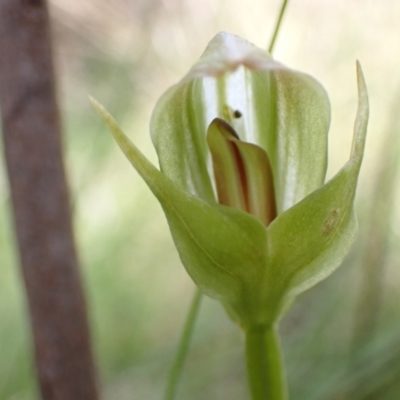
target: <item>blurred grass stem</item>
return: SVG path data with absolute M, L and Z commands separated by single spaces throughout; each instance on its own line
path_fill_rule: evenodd
M 196 288 L 185 324 L 180 341 L 173 365 L 171 369 L 164 398 L 164 400 L 173 400 L 176 394 L 179 381 L 190 343 L 195 323 L 198 313 L 200 306 L 202 294 L 198 288 Z
M 272 54 L 276 41 L 278 33 L 280 29 L 281 24 L 288 2 L 288 0 L 283 0 L 278 18 L 275 27 L 274 32 L 269 45 L 268 50 L 269 53 Z

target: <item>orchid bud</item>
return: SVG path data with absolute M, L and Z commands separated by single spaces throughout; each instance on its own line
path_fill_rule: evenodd
M 327 138 L 330 121 L 330 104 L 324 88 L 311 76 L 291 69 L 277 62 L 265 51 L 236 36 L 221 32 L 211 41 L 203 55 L 182 80 L 168 90 L 157 103 L 151 122 L 151 135 L 160 161 L 160 170 L 153 166 L 129 140 L 109 114 L 95 101 L 95 106 L 103 117 L 121 148 L 158 199 L 166 215 L 177 250 L 188 273 L 203 292 L 223 303 L 231 317 L 245 326 L 257 324 L 275 324 L 293 297 L 323 279 L 339 266 L 354 240 L 357 228 L 353 205 L 358 176 L 363 156 L 368 117 L 368 98 L 361 67 L 357 64 L 359 102 L 350 159 L 332 179 L 324 184 L 327 164 Z

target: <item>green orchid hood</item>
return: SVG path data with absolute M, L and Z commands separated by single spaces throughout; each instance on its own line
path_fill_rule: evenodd
M 232 318 L 245 326 L 275 323 L 295 296 L 325 278 L 339 266 L 354 240 L 357 229 L 353 206 L 358 177 L 363 156 L 368 118 L 368 96 L 361 68 L 357 62 L 359 102 L 350 159 L 332 179 L 324 184 L 327 164 L 327 138 L 330 121 L 330 104 L 324 88 L 311 76 L 291 69 L 275 61 L 269 54 L 237 36 L 221 32 L 211 41 L 203 55 L 184 78 L 165 93 L 156 105 L 151 122 L 151 135 L 160 161 L 160 170 L 151 164 L 122 131 L 115 121 L 101 105 L 93 101 L 124 153 L 158 199 L 166 215 L 174 241 L 183 264 L 197 286 L 206 294 L 222 302 Z

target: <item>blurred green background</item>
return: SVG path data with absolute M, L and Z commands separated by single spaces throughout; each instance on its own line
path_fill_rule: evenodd
M 159 205 L 120 152 L 87 100 L 90 93 L 111 111 L 134 141 L 151 160 L 157 162 L 149 136 L 148 123 L 152 108 L 160 95 L 183 75 L 198 58 L 210 39 L 222 29 L 234 33 L 266 48 L 280 5 L 279 0 L 137 0 L 52 0 L 50 4 L 60 104 L 63 113 L 65 157 L 69 178 L 76 236 L 90 311 L 94 349 L 102 380 L 103 398 L 111 400 L 160 399 L 194 288 L 180 263 Z M 400 221 L 398 164 L 400 143 L 400 2 L 396 0 L 292 0 L 289 4 L 275 50 L 275 58 L 293 68 L 310 73 L 326 87 L 332 103 L 329 178 L 345 163 L 349 154 L 357 102 L 356 93 L 355 59 L 362 63 L 370 95 L 371 113 L 366 154 L 360 180 L 357 202 L 360 230 L 358 241 L 342 267 L 327 280 L 300 297 L 283 321 L 281 329 L 291 395 L 293 400 L 373 399 L 400 400 Z M 30 351 L 30 334 L 10 212 L 10 199 L 1 151 L 0 188 L 0 400 L 38 400 Z M 179 392 L 179 399 L 248 400 L 243 356 L 243 341 L 239 329 L 230 322 L 218 302 L 204 299 Z

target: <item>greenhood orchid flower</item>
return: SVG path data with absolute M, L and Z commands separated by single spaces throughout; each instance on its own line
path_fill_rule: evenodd
M 165 213 L 176 246 L 183 264 L 196 285 L 206 294 L 221 301 L 232 318 L 243 326 L 274 325 L 294 297 L 323 279 L 339 266 L 354 240 L 357 228 L 353 205 L 357 182 L 363 155 L 368 119 L 368 98 L 361 67 L 357 64 L 359 102 L 350 159 L 330 181 L 324 183 L 327 164 L 327 138 L 330 121 L 330 104 L 324 88 L 311 76 L 291 69 L 277 62 L 266 52 L 238 37 L 221 32 L 210 43 L 202 56 L 185 77 L 162 96 L 155 108 L 151 122 L 151 135 L 160 161 L 160 170 L 153 166 L 126 136 L 105 109 L 94 100 L 94 105 L 103 117 L 124 153 L 158 199 Z

